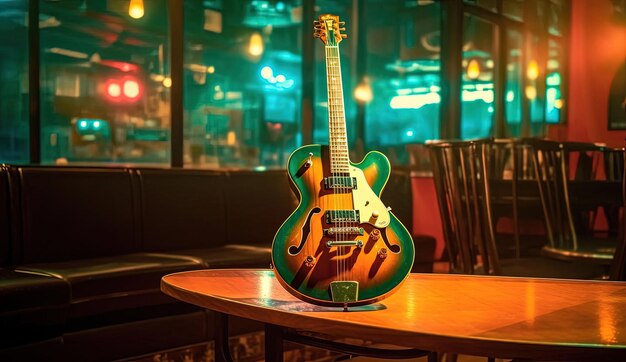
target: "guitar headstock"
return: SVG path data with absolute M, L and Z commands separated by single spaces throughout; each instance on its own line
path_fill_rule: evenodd
M 325 45 L 330 46 L 336 46 L 348 35 L 340 33 L 345 30 L 345 22 L 339 22 L 339 16 L 330 14 L 325 14 L 319 16 L 318 20 L 314 21 L 314 37 L 319 38 Z

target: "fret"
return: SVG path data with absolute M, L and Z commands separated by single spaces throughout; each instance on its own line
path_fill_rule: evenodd
M 336 173 L 340 173 L 349 172 L 350 165 L 346 130 L 345 119 L 345 113 L 343 101 L 343 92 L 341 80 L 340 54 L 337 46 L 326 46 L 326 61 L 328 100 L 329 130 L 329 140 L 331 167 L 331 172 Z

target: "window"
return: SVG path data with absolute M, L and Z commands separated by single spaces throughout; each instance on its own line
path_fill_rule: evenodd
M 546 135 L 548 125 L 562 123 L 566 107 L 567 61 L 566 52 L 570 4 L 561 0 L 467 0 L 456 2 L 400 0 L 317 0 L 314 7 L 302 0 L 182 0 L 143 0 L 140 7 L 129 9 L 129 0 L 85 1 L 38 1 L 40 46 L 40 104 L 29 107 L 28 29 L 25 23 L 28 0 L 0 1 L 0 53 L 0 162 L 20 163 L 41 158 L 44 164 L 108 163 L 169 165 L 205 168 L 284 168 L 291 152 L 311 137 L 313 143 L 328 144 L 328 101 L 324 45 L 312 39 L 313 46 L 302 40 L 313 34 L 313 19 L 323 13 L 337 14 L 346 24 L 347 39 L 340 44 L 343 96 L 348 142 L 354 161 L 363 151 L 380 150 L 395 164 L 420 164 L 419 146 L 428 140 L 440 138 L 523 137 Z M 170 39 L 168 20 L 184 9 L 183 39 L 182 54 L 172 54 L 174 60 L 183 61 L 174 78 L 182 73 L 182 91 L 171 104 Z M 41 130 L 29 130 L 29 109 L 40 109 Z M 41 155 L 28 156 L 31 139 L 39 142 Z M 182 119 L 172 119 L 171 108 L 177 116 L 182 98 Z M 173 5 L 178 12 L 168 12 Z
M 27 9 L 27 0 L 0 2 L 0 149 L 0 163 L 7 162 L 21 163 L 28 162 L 29 156 L 29 120 L 28 83 L 28 30 L 26 25 Z
M 168 164 L 170 145 L 169 87 L 172 83 L 168 75 L 167 52 L 167 0 L 146 0 L 143 14 L 133 13 L 136 18 L 131 17 L 128 1 L 111 0 L 94 2 L 40 2 L 41 80 L 41 142 L 42 162 L 62 164 L 68 163 L 121 162 Z
M 562 56 L 562 48 L 559 42 L 552 39 L 548 40 L 548 56 L 546 68 L 546 96 L 545 118 L 547 123 L 559 123 L 563 120 L 561 115 L 564 105 L 562 83 L 562 64 L 561 60 Z
M 301 7 L 298 1 L 290 2 L 251 1 L 245 2 L 187 0 L 185 5 L 184 104 L 185 111 L 184 130 L 184 160 L 186 166 L 201 167 L 266 167 L 285 168 L 288 155 L 301 143 L 301 52 L 300 39 L 302 30 Z
M 505 103 L 506 137 L 518 137 L 521 133 L 522 111 L 522 80 L 522 37 L 520 32 L 513 30 L 508 30 L 506 34 L 507 53 L 506 66 Z
M 463 57 L 463 74 L 461 96 L 462 111 L 461 130 L 461 137 L 467 139 L 485 137 L 493 134 L 494 114 L 494 73 L 495 65 L 493 53 L 494 43 L 494 25 L 469 14 L 464 20 Z
M 407 145 L 420 143 L 439 137 L 439 113 L 441 96 L 440 55 L 440 4 L 436 2 L 419 2 L 393 1 L 385 2 L 369 1 L 366 10 L 366 34 L 362 34 L 367 40 L 366 77 L 372 89 L 373 98 L 366 104 L 365 123 L 365 141 L 367 148 L 383 150 L 393 163 L 409 163 Z

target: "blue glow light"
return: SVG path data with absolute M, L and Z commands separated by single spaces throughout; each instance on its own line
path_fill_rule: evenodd
M 431 92 L 424 94 L 398 95 L 393 97 L 390 102 L 390 107 L 393 109 L 418 109 L 428 104 L 435 104 L 440 103 L 441 99 L 438 93 Z
M 414 130 L 410 130 L 412 129 L 408 130 L 407 130 L 405 134 L 406 134 L 407 137 L 413 137 L 415 133 L 414 134 Z
M 86 120 L 83 120 L 79 122 L 79 127 L 83 129 L 87 128 L 88 123 L 87 122 Z
M 262 78 L 267 80 L 273 77 L 273 69 L 269 66 L 264 66 L 261 70 L 261 72 L 260 73 Z
M 100 122 L 101 121 L 94 121 L 93 124 L 93 128 L 95 129 L 99 129 L 101 125 Z

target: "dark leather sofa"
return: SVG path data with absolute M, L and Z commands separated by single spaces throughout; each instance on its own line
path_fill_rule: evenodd
M 297 204 L 284 171 L 214 171 L 175 169 L 92 167 L 1 166 L 0 171 L 0 321 L 3 331 L 0 341 L 0 360 L 116 360 L 210 340 L 214 337 L 212 313 L 174 300 L 159 291 L 160 278 L 167 273 L 205 268 L 269 267 L 271 242 L 275 231 Z M 400 218 L 410 230 L 411 214 L 410 179 L 405 171 L 392 176 L 385 195 Z M 433 239 L 418 237 L 416 271 L 428 271 L 432 266 Z M 234 333 L 261 327 L 248 321 L 234 320 Z

